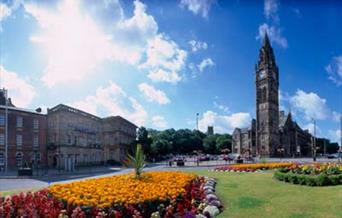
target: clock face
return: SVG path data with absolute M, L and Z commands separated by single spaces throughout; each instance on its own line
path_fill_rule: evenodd
M 259 73 L 259 78 L 262 79 L 266 77 L 266 72 L 267 71 L 263 70 Z

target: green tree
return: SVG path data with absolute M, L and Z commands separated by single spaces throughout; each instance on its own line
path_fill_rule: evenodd
M 217 134 L 213 134 L 215 135 L 210 135 L 205 138 L 204 137 L 203 144 L 205 153 L 208 153 L 213 154 L 218 153 L 216 144 L 217 136 L 218 138 Z
M 221 134 L 223 135 L 219 135 L 216 140 L 216 146 L 218 151 L 221 151 L 223 149 L 227 149 L 227 148 L 231 150 L 232 143 L 232 139 L 230 135 L 228 134 Z

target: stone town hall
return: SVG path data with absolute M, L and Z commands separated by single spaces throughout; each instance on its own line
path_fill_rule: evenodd
M 246 128 L 236 128 L 233 133 L 233 152 L 234 152 L 246 155 L 260 156 L 258 155 L 271 157 L 280 156 L 285 156 L 289 157 L 298 156 L 311 156 L 311 136 L 308 130 L 302 130 L 296 122 L 292 119 L 291 112 L 285 115 L 285 111 L 279 111 L 279 72 L 274 55 L 273 50 L 270 44 L 267 34 L 265 34 L 263 44 L 259 52 L 259 58 L 255 68 L 256 96 L 256 119 L 252 120 L 250 127 Z

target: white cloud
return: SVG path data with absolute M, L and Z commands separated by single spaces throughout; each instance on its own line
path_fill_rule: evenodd
M 174 84 L 178 83 L 182 78 L 174 71 L 172 72 L 168 72 L 162 69 L 159 69 L 155 71 L 151 71 L 148 75 L 148 79 L 149 78 L 153 81 L 166 82 Z
M 200 14 L 202 17 L 207 18 L 212 4 L 216 2 L 215 0 L 181 0 L 180 3 L 180 7 L 183 8 L 185 7 L 190 11 L 196 15 Z
M 216 101 L 213 102 L 215 108 L 216 108 L 223 111 L 223 112 L 228 113 L 230 112 L 229 107 L 225 105 L 221 104 L 220 104 Z
M 145 5 L 139 1 L 134 1 L 134 15 L 130 18 L 123 20 L 118 23 L 118 26 L 121 32 L 120 34 L 123 34 L 127 40 L 131 43 L 141 43 L 144 47 L 147 42 L 147 40 L 151 39 L 157 35 L 158 31 L 158 25 L 155 20 L 153 16 L 146 13 L 146 9 L 147 9 L 146 5 Z
M 251 115 L 248 113 L 238 112 L 240 113 L 235 113 L 228 115 L 221 115 L 215 112 L 209 110 L 204 113 L 202 117 L 199 121 L 199 128 L 202 132 L 207 130 L 207 126 L 214 126 L 215 132 L 222 133 L 232 133 L 235 128 L 240 128 L 249 126 L 251 121 Z
M 338 142 L 341 146 L 341 133 L 340 131 L 342 130 L 337 129 L 335 130 L 329 130 L 329 134 L 331 142 Z
M 107 61 L 113 61 L 132 65 L 149 72 L 149 77 L 156 81 L 176 83 L 181 80 L 180 71 L 185 64 L 187 53 L 179 47 L 177 43 L 168 38 L 165 33 L 158 33 L 158 25 L 153 16 L 146 12 L 146 5 L 137 0 L 134 3 L 134 14 L 126 19 L 119 1 L 115 1 L 105 2 L 103 6 L 86 7 L 86 5 L 82 5 L 80 0 L 71 1 L 65 0 L 58 4 L 56 10 L 41 7 L 33 3 L 25 3 L 25 11 L 36 19 L 40 27 L 40 31 L 35 35 L 31 36 L 31 41 L 41 46 L 46 54 L 47 60 L 47 65 L 43 73 L 42 80 L 47 87 L 52 87 L 58 84 L 68 84 L 71 82 L 78 82 L 95 75 L 97 67 Z M 101 26 L 95 22 L 96 15 L 101 15 L 101 9 L 111 22 Z M 114 12 L 119 14 L 116 16 L 112 16 L 108 15 L 108 7 L 114 7 Z M 89 14 L 95 14 L 93 18 Z
M 138 87 L 139 89 L 143 94 L 146 99 L 151 102 L 156 102 L 159 104 L 166 104 L 170 103 L 170 100 L 163 91 L 155 89 L 154 87 L 146 83 L 140 83 Z
M 293 108 L 298 111 L 304 113 L 305 116 L 307 120 L 309 120 L 313 118 L 319 120 L 324 120 L 330 117 L 331 113 L 326 103 L 326 99 L 324 99 L 319 96 L 315 93 L 311 92 L 307 93 L 301 90 L 297 90 L 296 94 L 290 98 L 290 102 Z
M 163 116 L 153 116 L 152 119 L 152 124 L 156 127 L 160 129 L 164 129 L 167 128 L 167 122 Z
M 265 0 L 264 3 L 264 13 L 267 19 L 268 18 L 278 19 L 277 13 L 278 9 L 279 2 L 278 1 L 278 0 Z
M 327 67 L 325 68 L 329 76 L 328 78 L 332 81 L 338 86 L 341 86 L 342 84 L 342 55 L 340 56 L 333 57 L 333 58 L 329 65 L 325 66 Z
M 9 71 L 4 68 L 4 67 L 0 65 L 0 70 L 1 82 L 4 87 L 8 89 L 8 97 L 12 97 L 12 102 L 15 106 L 22 107 L 28 107 L 36 95 L 36 91 L 34 87 L 27 81 L 19 76 L 16 72 Z
M 57 84 L 67 84 L 80 81 L 94 74 L 97 66 L 104 61 L 118 61 L 131 64 L 137 63 L 140 58 L 139 52 L 128 47 L 124 47 L 119 44 L 113 42 L 111 35 L 105 34 L 97 24 L 86 14 L 81 12 L 79 0 L 71 1 L 65 0 L 59 4 L 56 11 L 49 10 L 32 3 L 25 4 L 25 11 L 36 19 L 42 30 L 39 34 L 30 37 L 32 42 L 41 45 L 47 55 L 48 63 L 41 81 L 49 87 L 55 86 Z
M 203 59 L 198 65 L 199 66 L 197 66 L 200 72 L 203 72 L 205 68 L 207 68 L 215 65 L 211 58 L 205 58 L 207 59 Z
M 265 33 L 267 32 L 268 35 L 270 40 L 278 45 L 283 48 L 287 48 L 288 46 L 287 40 L 284 36 L 283 38 L 280 28 L 275 26 L 269 26 L 268 24 L 264 23 L 260 25 L 258 30 L 258 34 L 256 38 L 256 39 L 261 40 L 263 40 Z
M 333 111 L 332 114 L 332 119 L 337 122 L 341 122 L 340 121 L 342 114 L 335 111 Z
M 206 50 L 208 47 L 207 43 L 205 42 L 198 41 L 192 40 L 191 39 L 188 43 L 190 44 L 192 52 L 196 52 L 200 50 Z
M 5 19 L 9 16 L 11 15 L 11 10 L 6 4 L 2 3 L 0 3 L 0 22 Z
M 316 137 L 319 135 L 321 135 L 321 130 L 316 123 L 316 128 L 314 123 L 309 123 L 304 126 L 303 127 L 304 130 L 308 130 L 310 134 L 314 135 L 316 132 Z
M 147 54 L 147 59 L 144 63 L 139 66 L 142 69 L 146 69 L 150 71 L 149 76 L 152 80 L 157 81 L 176 83 L 181 80 L 181 75 L 180 77 L 179 72 L 184 66 L 187 55 L 186 51 L 180 49 L 178 45 L 174 41 L 170 40 L 163 34 L 158 34 L 152 39 L 148 41 L 147 49 L 146 56 Z M 164 79 L 167 77 L 169 79 Z
M 92 95 L 86 97 L 82 100 L 76 101 L 70 104 L 75 107 L 90 113 L 96 114 L 98 115 L 100 111 L 105 110 L 108 112 L 108 115 L 119 115 L 131 121 L 139 126 L 144 125 L 147 119 L 148 114 L 140 103 L 134 98 L 126 94 L 126 92 L 119 86 L 111 81 L 109 81 L 109 85 L 105 87 L 101 87 L 97 88 L 96 93 Z

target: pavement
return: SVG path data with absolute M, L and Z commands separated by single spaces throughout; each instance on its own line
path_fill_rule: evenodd
M 18 177 L 14 175 L 9 174 L 5 175 L 0 174 L 0 191 L 10 191 L 15 189 L 19 190 L 32 189 L 40 189 L 45 188 L 53 184 L 63 183 L 67 183 L 86 179 L 97 178 L 128 173 L 133 171 L 133 169 L 126 168 L 122 167 L 93 167 L 91 168 L 84 168 L 74 172 L 66 172 L 55 170 L 49 170 L 47 174 L 38 176 L 28 177 Z M 193 161 L 187 161 L 183 167 L 176 167 L 174 164 L 171 168 L 167 162 L 163 162 L 151 164 L 148 164 L 144 171 L 187 171 L 197 169 L 204 169 L 206 170 L 214 168 L 216 166 L 228 164 L 224 161 L 206 161 L 200 162 L 200 166 L 197 166 L 197 162 Z M 277 159 L 273 158 L 271 159 L 267 159 L 268 162 L 277 161 L 286 161 L 306 163 L 312 162 L 312 158 L 288 159 L 290 158 L 282 159 Z M 338 160 L 326 159 L 317 159 L 317 162 L 328 162 L 336 161 Z

